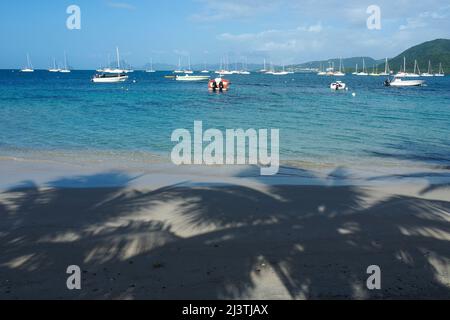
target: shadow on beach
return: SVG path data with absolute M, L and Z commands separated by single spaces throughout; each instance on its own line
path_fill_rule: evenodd
M 255 188 L 244 186 L 191 186 L 175 185 L 154 190 L 134 189 L 126 186 L 135 178 L 119 171 L 84 177 L 69 177 L 48 183 L 48 188 L 40 188 L 30 180 L 0 195 L 0 299 L 223 299 L 311 299 L 450 298 L 449 262 L 450 258 L 450 201 L 424 199 L 420 197 L 392 195 L 375 201 L 367 201 L 369 192 L 365 187 L 345 186 L 260 186 Z M 66 287 L 68 265 L 79 265 L 82 270 L 82 291 L 69 291 Z M 380 265 L 382 273 L 382 290 L 369 291 L 366 287 L 367 268 L 371 265 Z M 124 187 L 92 188 L 83 187 L 100 179 L 120 183 Z

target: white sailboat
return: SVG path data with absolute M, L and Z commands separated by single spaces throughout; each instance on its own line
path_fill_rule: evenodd
M 146 70 L 147 73 L 154 73 L 156 72 L 153 67 L 153 58 L 152 58 L 150 63 L 151 65 L 150 69 Z
M 378 72 L 378 66 L 376 65 L 373 66 L 373 71 L 368 75 L 371 76 L 380 76 L 380 74 Z
M 31 61 L 29 54 L 27 54 L 27 67 L 19 71 L 26 73 L 29 73 L 34 72 L 34 71 Z
M 385 63 L 385 69 L 383 73 L 380 73 L 380 76 L 389 76 L 390 74 L 390 70 L 389 65 L 388 58 L 386 58 Z
M 183 73 L 183 70 L 181 70 L 181 57 L 179 57 L 178 65 L 177 69 L 173 71 L 173 73 L 178 74 Z
M 439 68 L 439 72 L 433 76 L 439 77 L 441 77 L 445 76 L 442 65 L 442 63 L 440 63 Z
M 258 72 L 262 73 L 266 73 L 267 72 L 266 65 L 266 59 L 264 59 L 263 65 L 263 69 L 262 69 Z
M 411 78 L 415 78 L 420 77 L 420 70 L 418 65 L 417 60 L 415 60 L 414 67 L 414 72 L 412 73 L 408 73 L 407 71 L 404 77 Z
M 188 69 L 183 71 L 185 72 L 183 73 L 188 74 L 192 74 L 194 73 L 191 68 L 191 59 L 189 55 L 188 60 Z
M 289 74 L 289 72 L 285 71 L 285 67 L 283 64 L 282 69 L 282 71 L 277 71 L 279 72 L 275 71 L 270 74 L 277 76 L 284 76 Z
M 65 51 L 64 54 L 64 68 L 58 71 L 61 73 L 69 73 L 72 71 L 68 69 L 67 62 L 67 56 Z
M 319 76 L 326 76 L 327 74 L 328 73 L 323 70 L 323 65 L 321 62 L 319 72 L 316 74 Z
M 119 49 L 120 48 L 116 47 L 116 54 L 117 64 L 117 68 L 115 69 L 108 68 L 104 69 L 104 72 L 108 73 L 112 73 L 119 74 L 130 72 L 127 70 L 121 69 L 120 60 L 120 54 Z
M 358 64 L 356 64 L 355 68 L 355 72 L 351 73 L 354 75 L 358 75 Z
M 47 71 L 54 73 L 56 73 L 60 71 L 59 67 L 58 69 L 56 64 L 56 60 L 54 57 L 53 62 L 53 68 L 51 68 Z
M 421 74 L 421 77 L 432 77 L 434 76 L 432 72 L 432 69 L 431 62 L 429 59 L 428 68 L 427 72 Z
M 368 76 L 368 72 L 367 72 L 365 63 L 365 59 L 363 59 L 363 67 L 362 72 L 357 73 L 358 76 Z
M 334 76 L 345 76 L 345 73 L 343 71 L 343 65 L 342 58 L 340 58 L 340 60 L 339 71 L 335 72 L 334 71 Z

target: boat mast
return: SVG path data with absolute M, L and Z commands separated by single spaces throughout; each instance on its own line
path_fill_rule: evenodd
M 117 66 L 120 71 L 120 58 L 119 49 L 120 48 L 116 47 L 117 62 Z

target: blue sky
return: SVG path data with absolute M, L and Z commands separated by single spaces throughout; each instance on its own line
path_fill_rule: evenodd
M 448 0 L 429 0 L 425 1 L 397 0 L 344 1 L 340 0 L 273 0 L 269 1 L 253 0 L 174 0 L 170 1 L 148 0 L 16 0 L 0 2 L 0 40 L 2 44 L 0 52 L 0 68 L 17 68 L 25 65 L 28 51 L 36 68 L 47 68 L 54 57 L 62 62 L 64 50 L 68 53 L 71 65 L 77 68 L 93 68 L 106 64 L 108 53 L 113 54 L 116 45 L 120 47 L 123 58 L 133 65 L 138 67 L 149 61 L 151 56 L 155 62 L 176 64 L 179 56 L 191 56 L 193 63 L 218 63 L 226 53 L 231 61 L 247 58 L 249 62 L 261 63 L 264 57 L 279 65 L 312 60 L 365 55 L 380 58 L 395 55 L 413 45 L 437 38 L 450 38 L 450 5 Z M 66 25 L 66 8 L 73 3 L 81 8 L 82 30 L 67 30 Z M 382 30 L 367 30 L 367 7 L 373 4 L 381 7 Z

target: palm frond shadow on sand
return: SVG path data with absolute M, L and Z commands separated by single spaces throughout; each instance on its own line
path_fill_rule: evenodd
M 166 299 L 266 298 L 270 299 L 373 298 L 450 298 L 449 262 L 450 258 L 450 202 L 427 200 L 418 197 L 392 196 L 373 203 L 367 203 L 365 188 L 346 186 L 271 186 L 249 187 L 233 185 L 223 186 L 174 186 L 148 191 L 129 188 L 127 184 L 135 178 L 119 171 L 86 177 L 69 177 L 48 183 L 49 188 L 39 188 L 29 181 L 0 195 L 0 299 L 45 298 L 77 299 L 82 298 L 113 299 L 121 298 Z M 374 263 L 382 268 L 382 291 L 369 291 L 366 287 L 366 268 Z M 74 264 L 82 268 L 82 291 L 69 291 L 66 287 L 66 267 Z M 119 183 L 124 187 L 94 188 L 65 188 L 57 186 L 84 186 L 100 178 Z

